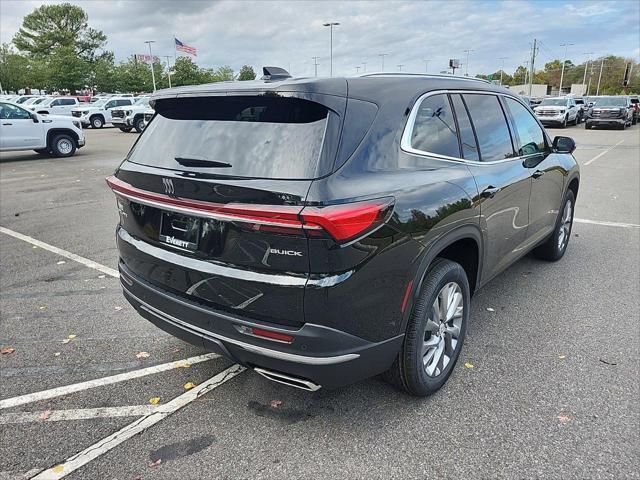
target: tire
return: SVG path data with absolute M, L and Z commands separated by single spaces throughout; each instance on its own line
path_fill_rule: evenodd
M 140 133 L 144 130 L 145 126 L 144 117 L 139 117 L 134 120 L 134 127 L 137 132 Z
M 637 118 L 635 115 L 632 120 L 632 125 L 636 125 L 637 123 Z
M 592 125 L 587 121 L 585 121 L 585 129 L 591 129 L 592 127 Z
M 133 127 L 119 127 L 119 129 L 123 132 L 127 133 L 131 132 L 132 128 Z
M 429 396 L 442 387 L 451 374 L 458 359 L 464 340 L 469 317 L 470 301 L 470 289 L 465 271 L 459 264 L 449 260 L 437 258 L 429 268 L 426 275 L 417 300 L 414 305 L 408 323 L 404 340 L 399 354 L 391 368 L 383 374 L 383 378 L 411 395 L 420 396 Z M 445 321 L 434 320 L 438 315 L 436 306 L 447 296 L 458 302 L 463 309 L 453 308 L 454 315 L 447 316 Z M 435 362 L 439 349 L 441 354 Z
M 575 197 L 572 191 L 568 190 L 566 194 L 557 218 L 555 227 L 553 232 L 547 240 L 533 250 L 535 256 L 543 260 L 552 261 L 556 261 L 562 258 L 566 251 L 570 239 L 572 228 L 575 203 Z
M 42 155 L 48 155 L 50 154 L 50 150 L 47 148 L 43 149 L 36 149 L 34 150 L 37 154 Z
M 75 154 L 76 150 L 76 144 L 75 140 L 71 135 L 65 134 L 60 134 L 53 137 L 50 147 L 52 152 L 54 156 L 59 157 L 69 157 Z
M 565 129 L 567 127 L 568 121 L 567 117 L 564 117 L 563 121 L 561 125 L 561 128 Z
M 104 121 L 103 117 L 99 115 L 95 115 L 90 118 L 90 123 L 92 128 L 98 129 L 103 128 L 105 122 Z

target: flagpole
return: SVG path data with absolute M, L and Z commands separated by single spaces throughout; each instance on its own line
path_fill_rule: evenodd
M 176 38 L 174 34 L 174 43 L 173 41 L 174 47 L 174 66 L 177 59 L 177 53 L 176 42 Z

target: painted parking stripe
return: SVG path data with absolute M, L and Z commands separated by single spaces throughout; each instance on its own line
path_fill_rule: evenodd
M 69 259 L 113 277 L 119 278 L 119 272 L 116 270 L 98 263 L 86 258 L 48 244 L 39 240 L 4 227 L 0 226 L 0 232 L 29 243 L 45 250 L 52 252 Z
M 152 405 L 135 405 L 133 406 L 105 407 L 78 409 L 59 410 L 30 412 L 13 412 L 0 415 L 0 425 L 28 423 L 33 422 L 48 422 L 91 419 L 96 418 L 104 418 L 127 417 L 147 415 L 153 411 L 156 407 Z M 42 419 L 46 414 L 46 420 Z
M 95 459 L 132 437 L 159 422 L 178 410 L 244 371 L 245 367 L 235 364 L 201 384 L 177 397 L 165 404 L 156 407 L 153 411 L 82 451 L 70 457 L 62 463 L 43 471 L 31 478 L 35 480 L 57 480 L 80 468 Z
M 112 384 L 170 370 L 189 366 L 220 357 L 216 354 L 210 353 L 181 360 L 157 365 L 124 373 L 60 387 L 6 399 L 0 401 L 0 410 L 38 401 L 45 400 L 89 389 Z
M 579 223 L 606 226 L 624 228 L 640 228 L 640 224 L 625 223 L 617 222 L 602 221 L 590 220 L 586 219 L 574 218 L 574 222 Z
M 589 165 L 604 155 L 612 150 L 619 145 L 624 142 L 624 139 L 614 145 L 605 150 L 591 159 L 584 163 L 585 167 Z

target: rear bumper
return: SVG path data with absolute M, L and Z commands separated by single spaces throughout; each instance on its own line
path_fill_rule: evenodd
M 134 274 L 120 261 L 121 281 L 125 297 L 138 312 L 142 316 L 161 329 L 185 341 L 218 353 L 234 361 L 250 368 L 258 367 L 308 380 L 323 387 L 333 388 L 349 384 L 385 371 L 391 366 L 400 348 L 402 335 L 377 343 L 373 343 L 341 331 L 319 325 L 305 324 L 298 329 L 251 321 L 209 308 L 177 296 L 150 284 Z M 239 327 L 256 327 L 293 335 L 294 341 L 290 344 L 268 340 L 241 333 Z

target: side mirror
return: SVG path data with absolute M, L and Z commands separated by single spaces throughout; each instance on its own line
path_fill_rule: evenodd
M 553 147 L 555 152 L 560 153 L 572 153 L 575 151 L 576 147 L 575 141 L 572 138 L 563 136 L 556 136 L 553 141 Z
M 39 123 L 39 121 L 37 113 L 33 112 L 34 113 L 30 113 L 30 116 L 33 121 L 33 123 Z

